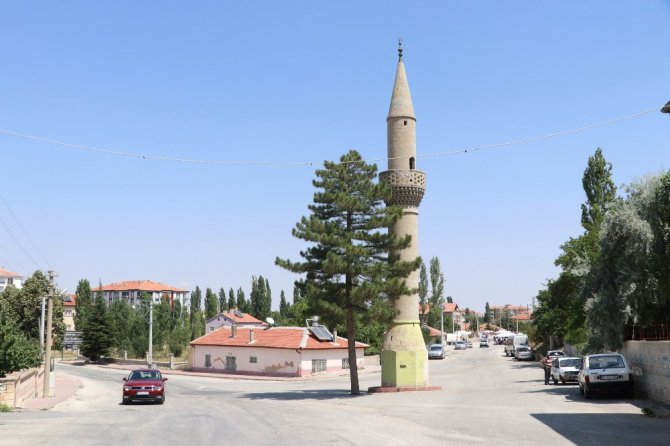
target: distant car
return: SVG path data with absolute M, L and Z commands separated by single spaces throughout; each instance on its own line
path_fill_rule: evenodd
M 618 391 L 625 392 L 626 396 L 632 397 L 634 390 L 634 382 L 633 375 L 627 362 L 623 355 L 613 352 L 585 356 L 583 360 L 582 366 L 578 374 L 578 381 L 580 392 L 585 398 L 590 399 L 593 393 L 600 392 L 614 392 Z
M 515 359 L 520 360 L 531 360 L 533 359 L 533 355 L 532 350 L 530 347 L 521 345 L 517 347 L 514 354 Z
M 484 348 L 484 347 L 488 348 L 489 346 L 489 344 L 487 340 L 485 339 L 481 339 L 480 342 L 480 348 Z
M 136 401 L 151 401 L 159 404 L 163 404 L 165 400 L 165 382 L 168 378 L 164 378 L 159 370 L 153 369 L 138 369 L 130 372 L 128 377 L 123 378 L 124 383 L 123 390 L 122 404 L 127 404 Z
M 431 345 L 428 351 L 428 358 L 431 359 L 444 359 L 445 357 L 445 350 L 442 344 L 434 344 L 432 345 Z
M 552 361 L 551 374 L 552 380 L 555 385 L 560 381 L 563 385 L 567 382 L 577 382 L 579 369 L 581 368 L 582 363 L 582 359 L 577 357 L 558 357 Z
M 463 350 L 467 349 L 467 346 L 465 342 L 463 341 L 456 341 L 454 345 L 454 349 L 457 350 Z

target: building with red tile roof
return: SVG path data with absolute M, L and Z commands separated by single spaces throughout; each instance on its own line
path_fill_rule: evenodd
M 229 327 L 235 324 L 240 328 L 242 327 L 247 328 L 249 327 L 254 328 L 261 328 L 267 325 L 266 323 L 250 315 L 250 314 L 241 312 L 237 310 L 234 310 L 230 312 L 222 312 L 206 321 L 206 329 L 205 333 L 209 333 L 224 326 L 228 326 Z
M 154 304 L 160 303 L 163 300 L 168 301 L 172 306 L 175 301 L 179 301 L 182 306 L 188 303 L 189 291 L 149 280 L 138 280 L 136 281 L 124 281 L 101 286 L 91 290 L 96 294 L 102 291 L 102 295 L 108 305 L 117 300 L 125 300 L 131 305 L 138 304 L 143 293 L 148 294 Z
M 190 355 L 191 367 L 194 371 L 239 374 L 300 377 L 320 373 L 336 372 L 349 368 L 347 339 L 340 337 L 335 333 L 328 339 L 319 339 L 310 327 L 278 327 L 266 328 L 238 327 L 234 325 L 221 327 L 195 340 L 190 343 Z M 356 354 L 358 367 L 362 367 L 364 351 L 368 344 L 356 342 Z
M 24 278 L 24 276 L 14 272 L 7 270 L 3 268 L 0 268 L 0 292 L 4 291 L 8 286 L 12 285 L 17 288 L 21 288 Z
M 75 329 L 74 317 L 76 313 L 75 311 L 76 303 L 76 294 L 65 294 L 63 297 L 63 321 L 68 331 L 74 331 Z

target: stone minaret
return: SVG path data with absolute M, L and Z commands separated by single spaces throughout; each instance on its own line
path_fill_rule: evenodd
M 419 256 L 419 232 L 418 209 L 426 188 L 426 177 L 423 172 L 416 170 L 416 122 L 402 56 L 402 48 L 399 46 L 399 58 L 387 122 L 388 170 L 380 173 L 380 180 L 390 184 L 392 188 L 392 197 L 387 205 L 402 205 L 403 214 L 400 220 L 389 230 L 398 236 L 411 235 L 411 245 L 405 249 L 389 254 L 397 256 L 402 260 L 412 260 Z M 381 357 L 382 361 L 382 387 L 392 387 L 408 389 L 428 386 L 427 352 L 421 331 L 419 316 L 418 293 L 400 296 L 395 303 L 396 315 L 392 328 L 388 331 L 384 339 Z M 418 289 L 419 271 L 417 270 L 407 277 L 406 284 L 409 289 Z

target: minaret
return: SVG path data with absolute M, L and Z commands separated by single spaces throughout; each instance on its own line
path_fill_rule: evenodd
M 380 180 L 389 184 L 392 188 L 392 196 L 387 205 L 402 205 L 404 215 L 388 230 L 401 237 L 407 235 L 411 235 L 411 244 L 407 248 L 389 254 L 410 261 L 419 256 L 418 242 L 419 216 L 418 209 L 426 188 L 426 177 L 423 172 L 416 170 L 416 122 L 403 60 L 401 42 L 399 42 L 399 57 L 389 112 L 387 119 L 388 170 L 380 173 Z M 382 369 L 382 386 L 407 390 L 422 388 L 428 386 L 427 352 L 420 327 L 418 294 L 402 295 L 395 302 L 396 316 L 392 327 L 385 336 L 381 353 Z M 407 289 L 418 289 L 419 270 L 410 274 L 406 279 Z

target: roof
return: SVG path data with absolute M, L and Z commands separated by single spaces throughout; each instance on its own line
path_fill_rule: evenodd
M 416 119 L 415 117 L 407 78 L 403 61 L 401 59 L 398 63 L 389 111 L 387 119 L 400 117 Z
M 65 294 L 63 297 L 63 305 L 66 307 L 72 307 L 76 306 L 76 295 L 74 294 Z
M 17 273 L 1 268 L 0 269 L 0 277 L 13 277 L 11 278 L 18 277 L 20 278 L 23 277 L 23 276 Z
M 429 336 L 433 337 L 440 336 L 441 332 L 438 329 L 428 326 L 429 334 Z M 446 334 L 446 332 L 443 332 L 443 334 Z
M 347 339 L 338 336 L 336 342 L 318 340 L 315 336 L 304 327 L 275 327 L 268 329 L 237 327 L 237 335 L 232 337 L 232 327 L 223 327 L 218 329 L 192 341 L 190 345 L 195 346 L 260 347 L 267 348 L 290 349 L 320 350 L 325 349 L 347 349 Z M 356 341 L 356 348 L 364 348 L 369 345 Z M 254 342 L 249 342 L 252 329 L 254 334 Z
M 443 311 L 445 312 L 452 313 L 459 310 L 459 308 L 457 304 L 455 303 L 445 303 L 443 306 Z
M 520 313 L 519 315 L 509 317 L 511 318 L 511 319 L 523 321 L 527 321 L 531 319 L 531 315 L 528 313 Z
M 206 321 L 208 323 L 213 320 L 219 317 L 223 316 L 231 320 L 236 323 L 241 324 L 253 324 L 265 325 L 266 323 L 258 319 L 247 313 L 232 311 L 234 312 L 222 312 L 213 317 Z
M 124 281 L 110 284 L 95 288 L 91 291 L 133 291 L 137 290 L 141 291 L 154 292 L 168 291 L 177 292 L 186 292 L 186 290 L 167 285 L 160 283 L 147 280 L 142 280 L 138 281 Z

